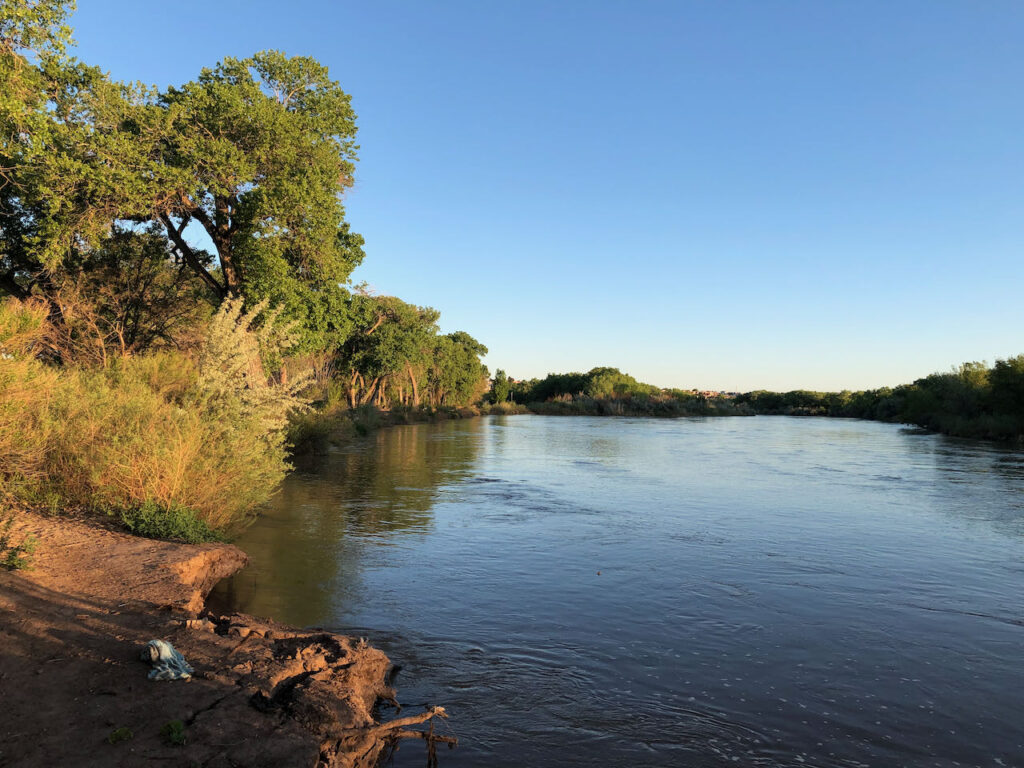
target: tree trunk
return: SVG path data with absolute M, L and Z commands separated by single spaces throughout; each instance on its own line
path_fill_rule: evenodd
M 233 260 L 233 246 L 231 234 L 230 201 L 226 197 L 217 196 L 214 201 L 215 211 L 214 231 L 210 233 L 218 252 L 219 259 L 227 293 L 233 295 L 237 294 L 240 283 L 240 276 L 239 271 Z
M 380 377 L 375 377 L 365 391 L 360 399 L 360 405 L 364 405 L 371 401 L 371 400 L 377 391 L 377 387 L 380 381 Z
M 419 398 L 417 381 L 410 363 L 407 360 L 407 369 L 411 382 L 412 387 L 413 405 L 418 407 L 419 403 Z
M 356 384 L 360 375 L 357 371 L 353 371 L 349 384 L 348 391 L 348 404 L 350 409 L 355 409 L 357 402 L 357 391 Z

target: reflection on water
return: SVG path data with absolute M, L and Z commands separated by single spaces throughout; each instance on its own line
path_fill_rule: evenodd
M 434 425 L 418 424 L 378 432 L 346 448 L 320 457 L 304 457 L 257 524 L 239 542 L 254 564 L 234 578 L 221 583 L 211 598 L 211 606 L 230 605 L 253 614 L 269 616 L 300 625 L 323 624 L 330 615 L 330 603 L 372 599 L 373 585 L 364 583 L 363 571 L 377 560 L 367 546 L 368 541 L 386 548 L 400 544 L 399 534 L 425 535 L 433 524 L 432 509 L 441 486 L 465 477 L 473 463 L 482 425 L 480 421 Z
M 1024 453 L 867 422 L 776 417 L 666 421 L 521 416 L 403 427 L 384 431 L 293 474 L 270 511 L 241 541 L 253 564 L 217 593 L 220 604 L 298 624 L 330 626 L 368 636 L 404 667 L 398 683 L 403 704 L 443 703 L 463 745 L 442 757 L 445 766 L 994 765 L 1024 765 L 1024 664 Z M 405 747 L 395 764 L 421 765 L 423 753 Z

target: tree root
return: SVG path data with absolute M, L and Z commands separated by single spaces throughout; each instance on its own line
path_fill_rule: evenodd
M 458 745 L 458 739 L 454 737 L 436 735 L 434 731 L 435 720 L 430 719 L 428 732 L 400 730 L 393 733 L 391 739 L 396 740 L 406 738 L 421 738 L 427 742 L 427 768 L 438 768 L 438 761 L 436 747 L 438 743 L 447 744 L 450 750 Z M 441 710 L 440 716 L 447 718 L 442 708 L 436 708 Z
M 441 736 L 434 733 L 434 718 L 448 719 L 444 707 L 436 706 L 421 713 L 400 718 L 370 727 L 350 730 L 337 739 L 332 739 L 321 746 L 320 768 L 374 768 L 383 750 L 394 749 L 399 739 L 420 738 L 427 742 L 427 767 L 433 768 L 437 766 L 436 744 L 443 743 L 454 749 L 458 742 L 456 737 Z M 410 726 L 418 725 L 430 721 L 427 732 L 407 730 Z

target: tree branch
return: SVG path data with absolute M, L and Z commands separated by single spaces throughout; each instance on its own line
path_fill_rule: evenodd
M 371 335 L 384 321 L 386 319 L 386 315 L 382 314 L 378 316 L 376 321 L 371 328 L 366 331 L 365 334 L 367 336 Z
M 424 723 L 436 717 L 447 719 L 447 714 L 445 708 L 438 706 L 434 706 L 422 713 L 415 715 L 400 718 L 380 724 L 370 729 L 371 731 L 382 734 L 394 731 L 401 731 L 408 726 Z
M 219 283 L 214 276 L 210 274 L 194 252 L 185 241 L 182 234 L 188 219 L 183 218 L 180 228 L 175 228 L 172 220 L 168 214 L 160 214 L 159 218 L 166 228 L 170 238 L 185 261 L 216 293 L 219 298 L 224 298 L 227 293 L 227 288 Z

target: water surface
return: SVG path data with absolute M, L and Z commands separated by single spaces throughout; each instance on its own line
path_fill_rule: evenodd
M 775 417 L 664 420 L 514 416 L 390 428 L 300 467 L 259 522 L 239 542 L 253 563 L 215 593 L 219 606 L 366 636 L 400 665 L 399 700 L 412 711 L 426 703 L 446 706 L 460 748 L 441 754 L 442 766 L 1014 766 L 1024 762 L 1024 453 L 869 422 Z M 406 743 L 395 757 L 395 765 L 423 765 L 422 746 Z

